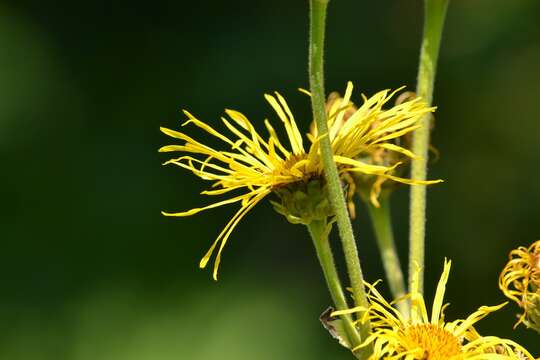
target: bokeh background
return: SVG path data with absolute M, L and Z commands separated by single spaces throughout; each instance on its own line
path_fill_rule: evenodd
M 113 1 L 6 1 L 0 3 L 0 359 L 33 360 L 306 359 L 350 359 L 321 328 L 317 317 L 330 303 L 306 229 L 288 224 L 267 202 L 256 207 L 235 231 L 224 255 L 220 281 L 212 282 L 210 271 L 198 270 L 197 263 L 235 208 L 220 208 L 186 220 L 161 217 L 160 210 L 179 211 L 208 202 L 198 194 L 206 185 L 180 168 L 160 166 L 167 158 L 156 150 L 171 141 L 158 131 L 159 126 L 178 127 L 184 118 L 179 109 L 186 108 L 214 125 L 225 107 L 241 110 L 260 126 L 264 117 L 276 118 L 262 94 L 277 89 L 287 97 L 305 131 L 310 121 L 309 101 L 295 89 L 307 86 L 307 1 Z M 454 260 L 447 296 L 449 319 L 466 316 L 482 304 L 496 304 L 505 300 L 497 288 L 497 277 L 510 249 L 540 238 L 539 212 L 540 90 L 540 3 L 535 0 L 455 0 L 450 5 L 439 68 L 435 100 L 438 106 L 434 143 L 443 156 L 431 169 L 431 177 L 447 180 L 429 190 L 427 293 L 432 295 L 445 256 Z M 367 94 L 404 85 L 414 88 L 422 21 L 421 1 L 348 1 L 331 1 L 328 22 L 326 69 L 328 90 L 343 90 L 348 79 Z M 538 356 L 540 337 L 522 327 L 511 331 L 518 309 L 512 304 L 479 324 L 482 332 L 517 339 Z M 356 226 L 367 280 L 382 278 L 382 269 L 363 208 Z M 403 259 L 406 251 L 408 193 L 403 189 L 394 196 L 395 227 Z

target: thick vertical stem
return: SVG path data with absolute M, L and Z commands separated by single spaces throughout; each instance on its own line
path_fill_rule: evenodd
M 321 155 L 324 166 L 325 178 L 328 186 L 330 201 L 335 214 L 341 240 L 349 277 L 356 305 L 368 308 L 368 303 L 363 282 L 363 277 L 351 223 L 347 209 L 343 191 L 335 162 L 333 160 L 333 155 L 330 140 L 328 136 L 327 120 L 325 110 L 325 100 L 323 62 L 326 11 L 329 0 L 310 0 L 310 30 L 309 53 L 309 77 L 312 103 L 313 117 L 316 123 L 320 140 Z M 370 324 L 360 324 L 361 339 L 366 339 L 370 332 Z
M 423 98 L 430 106 L 432 101 L 437 62 L 444 21 L 449 0 L 425 0 L 424 28 L 417 82 L 417 95 Z M 410 224 L 409 281 L 409 288 L 418 265 L 420 269 L 419 280 L 419 291 L 423 293 L 423 275 L 425 244 L 426 204 L 426 185 L 419 185 L 411 187 L 410 206 Z M 428 150 L 430 141 L 430 127 L 431 115 L 426 115 L 421 121 L 421 127 L 414 131 L 412 150 L 419 158 L 412 161 L 411 178 L 424 181 L 427 177 Z
M 340 310 L 344 310 L 348 309 L 348 304 L 345 296 L 334 260 L 328 237 L 329 232 L 325 221 L 314 221 L 307 226 L 313 242 L 330 294 L 336 309 Z M 349 344 L 354 348 L 361 344 L 361 338 L 353 322 L 352 316 L 348 314 L 341 317 L 348 337 Z
M 405 282 L 399 258 L 394 239 L 394 235 L 392 227 L 390 200 L 389 193 L 382 192 L 379 199 L 380 207 L 375 207 L 368 198 L 365 198 L 371 220 L 373 226 L 383 265 L 392 295 L 394 299 L 402 297 L 406 294 Z M 396 304 L 401 313 L 408 317 L 408 307 L 405 301 L 401 301 Z

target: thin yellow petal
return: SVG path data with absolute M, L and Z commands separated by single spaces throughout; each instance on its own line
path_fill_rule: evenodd
M 233 203 L 238 202 L 243 200 L 250 194 L 246 194 L 225 200 L 200 208 L 194 208 L 190 210 L 182 212 L 175 213 L 171 213 L 162 211 L 162 214 L 166 216 L 181 217 L 191 216 L 200 212 L 206 210 L 214 208 Z
M 446 284 L 448 280 L 449 274 L 451 267 L 451 261 L 445 259 L 444 267 L 443 272 L 438 283 L 432 308 L 431 319 L 431 324 L 438 324 L 443 304 L 444 294 L 445 294 Z

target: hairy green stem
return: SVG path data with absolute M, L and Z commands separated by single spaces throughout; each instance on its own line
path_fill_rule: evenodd
M 323 271 L 324 277 L 332 299 L 337 310 L 343 310 L 348 309 L 348 304 L 345 296 L 334 260 L 328 236 L 330 231 L 327 227 L 326 221 L 312 221 L 307 227 L 313 241 L 318 258 Z M 345 330 L 347 334 L 349 344 L 353 348 L 361 344 L 361 338 L 353 322 L 352 316 L 348 314 L 340 316 L 344 324 Z
M 335 214 L 350 281 L 355 302 L 357 306 L 368 307 L 368 303 L 363 282 L 363 277 L 352 227 L 347 208 L 341 183 L 333 156 L 330 140 L 328 136 L 327 119 L 326 120 L 323 63 L 325 23 L 328 0 L 310 0 L 310 29 L 309 52 L 309 77 L 313 115 L 320 137 L 320 145 L 326 181 L 328 185 L 329 194 L 331 205 Z M 362 339 L 366 339 L 370 332 L 370 323 L 360 324 L 360 332 Z
M 390 199 L 390 193 L 386 192 L 382 192 L 379 198 L 380 207 L 375 207 L 369 199 L 369 195 L 367 198 L 363 197 L 367 205 L 370 217 L 374 230 L 376 238 L 390 290 L 394 299 L 402 298 L 406 293 L 405 282 L 399 258 L 394 239 L 394 235 L 392 227 Z M 406 301 L 401 301 L 396 304 L 399 310 L 404 316 L 408 318 L 409 309 Z
M 430 106 L 432 101 L 437 62 L 444 21 L 449 0 L 425 0 L 423 37 L 419 65 L 417 81 L 417 95 L 422 98 Z M 411 285 L 416 268 L 420 267 L 418 290 L 423 293 L 423 275 L 425 244 L 426 204 L 426 185 L 421 185 L 411 186 L 410 201 L 410 230 L 409 238 L 410 242 L 409 261 L 409 288 Z M 413 138 L 412 151 L 420 157 L 412 161 L 411 178 L 418 180 L 425 180 L 427 176 L 428 150 L 430 142 L 430 129 L 431 115 L 426 115 L 421 121 L 422 126 L 414 131 Z

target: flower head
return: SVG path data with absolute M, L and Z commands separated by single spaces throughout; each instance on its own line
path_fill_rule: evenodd
M 184 110 L 184 114 L 189 118 L 183 125 L 193 124 L 221 141 L 225 146 L 224 150 L 215 149 L 183 133 L 165 128 L 160 128 L 163 133 L 185 142 L 181 145 L 168 145 L 161 148 L 159 152 L 183 152 L 182 156 L 169 160 L 164 164 L 174 164 L 190 171 L 201 179 L 211 181 L 211 189 L 201 193 L 212 196 L 241 192 L 224 200 L 216 202 L 204 207 L 177 213 L 162 213 L 168 216 L 189 216 L 205 210 L 239 202 L 240 208 L 226 225 L 200 262 L 200 267 L 206 266 L 214 250 L 218 247 L 213 274 L 216 279 L 222 251 L 231 233 L 240 221 L 254 206 L 271 193 L 275 193 L 282 201 L 279 211 L 287 214 L 289 220 L 307 224 L 316 216 L 331 216 L 330 207 L 324 204 L 325 196 L 319 196 L 321 203 L 304 205 L 300 202 L 313 197 L 306 195 L 306 191 L 324 190 L 323 165 L 319 149 L 319 139 L 324 136 L 330 137 L 334 158 L 340 173 L 361 173 L 378 175 L 409 183 L 408 179 L 398 178 L 390 173 L 400 164 L 389 166 L 368 164 L 356 159 L 363 153 L 379 148 L 414 156 L 411 152 L 388 141 L 418 128 L 421 116 L 434 110 L 417 98 L 386 110 L 382 108 L 395 93 L 387 90 L 379 92 L 370 98 L 364 97 L 364 104 L 350 114 L 350 99 L 353 87 L 349 81 L 344 97 L 339 105 L 328 116 L 329 134 L 307 134 L 310 144 L 306 147 L 293 115 L 284 98 L 278 93 L 264 96 L 280 119 L 285 130 L 287 142 L 282 142 L 268 120 L 263 121 L 269 136 L 262 137 L 252 123 L 241 112 L 225 109 L 228 118 L 220 118 L 231 134 L 225 135 Z M 317 209 L 316 214 L 303 214 L 304 209 Z M 319 181 L 319 186 L 307 186 L 312 181 Z
M 412 146 L 412 132 L 404 132 L 399 136 L 387 141 L 386 147 L 374 147 L 362 152 L 359 156 L 358 160 L 371 165 L 381 165 L 392 168 L 392 174 L 396 177 L 382 176 L 376 174 L 356 173 L 352 176 L 346 176 L 345 179 L 353 190 L 357 190 L 363 200 L 371 202 L 374 206 L 379 207 L 379 197 L 382 191 L 390 192 L 395 188 L 398 183 L 405 183 L 413 185 L 420 184 L 430 184 L 438 181 L 418 181 L 414 179 L 403 179 L 402 177 L 407 170 L 411 159 L 416 157 L 410 150 Z M 340 110 L 344 100 L 338 92 L 333 92 L 328 97 L 326 105 L 326 110 L 328 115 Z M 358 109 L 353 102 L 349 101 L 348 107 L 345 111 L 340 123 L 333 125 L 336 127 L 342 126 Z M 417 94 L 407 91 L 400 94 L 395 101 L 395 106 L 415 99 Z M 352 200 L 355 191 L 349 191 L 349 207 L 352 217 L 354 217 L 354 204 Z M 370 126 L 377 127 L 379 124 L 379 120 L 374 120 Z M 311 130 L 311 134 L 316 133 L 315 123 L 312 123 Z M 399 147 L 398 151 L 393 150 L 393 146 Z M 396 164 L 402 165 L 396 168 Z
M 410 318 L 406 317 L 395 308 L 392 304 L 387 302 L 374 285 L 366 284 L 369 290 L 369 297 L 370 306 L 359 321 L 371 320 L 372 333 L 360 347 L 372 343 L 374 351 L 370 359 L 441 360 L 455 360 L 476 359 L 480 360 L 501 359 L 534 359 L 524 348 L 510 340 L 491 336 L 482 336 L 475 330 L 474 325 L 488 314 L 497 310 L 506 305 L 490 306 L 482 306 L 466 318 L 448 322 L 444 316 L 444 309 L 448 304 L 444 305 L 444 294 L 451 266 L 451 261 L 445 261 L 444 269 L 437 287 L 430 315 L 428 313 L 426 303 L 422 294 L 418 292 L 418 271 L 409 296 L 411 303 L 411 313 Z M 334 315 L 351 312 L 356 309 L 335 312 Z M 358 312 L 366 309 L 356 308 Z
M 499 278 L 499 286 L 505 295 L 517 303 L 524 311 L 515 326 L 521 323 L 540 332 L 540 239 L 527 248 L 520 247 L 511 251 L 509 255 L 509 261 L 504 268 Z

